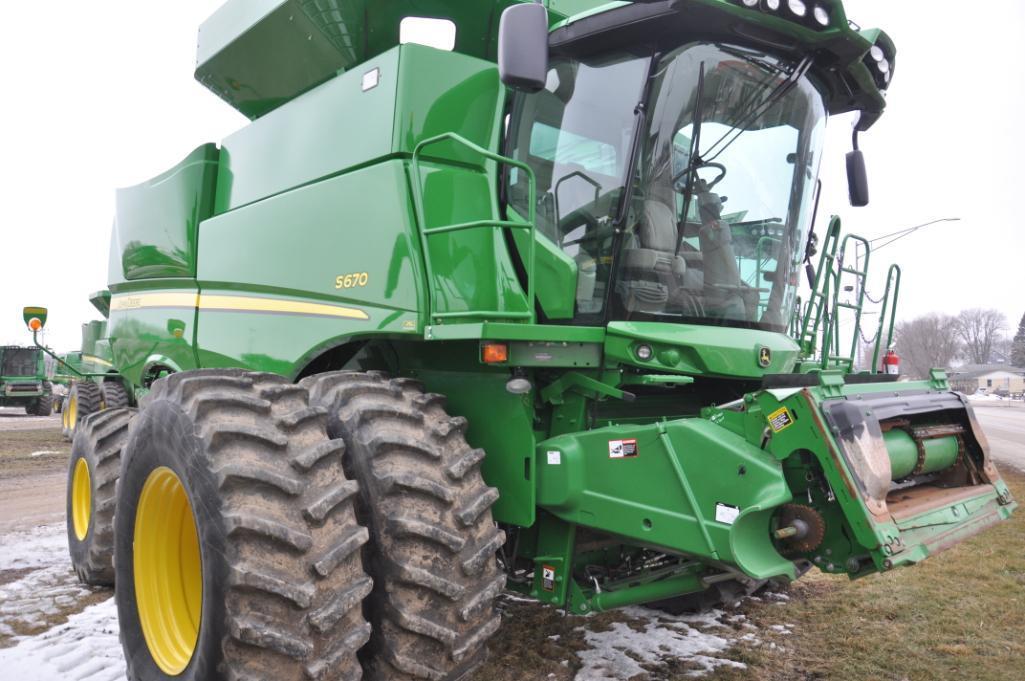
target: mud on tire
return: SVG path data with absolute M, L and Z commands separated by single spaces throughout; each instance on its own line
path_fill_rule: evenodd
M 73 439 L 76 431 L 81 422 L 89 415 L 100 411 L 102 407 L 102 395 L 100 387 L 91 381 L 83 381 L 74 383 L 68 395 L 68 402 L 62 416 L 63 425 L 62 434 L 69 440 Z
M 102 403 L 104 409 L 111 409 L 129 406 L 130 402 L 128 392 L 120 382 L 107 380 L 101 385 Z
M 26 413 L 30 415 L 41 416 L 50 416 L 53 411 L 53 401 L 52 386 L 50 382 L 44 381 L 42 385 L 43 390 L 43 394 L 31 402 L 25 409 Z
M 135 409 L 121 408 L 92 415 L 83 421 L 74 439 L 68 473 L 66 509 L 68 542 L 72 565 L 81 582 L 93 586 L 113 586 L 115 581 L 113 562 L 114 542 L 114 518 L 116 507 L 116 485 L 120 470 L 120 460 L 123 447 L 127 439 L 128 425 L 135 413 Z M 76 486 L 76 480 L 88 485 L 88 492 L 83 496 L 84 490 Z M 76 502 L 84 504 L 76 513 Z
M 181 671 L 172 676 L 183 681 L 270 679 L 278 681 L 355 680 L 362 675 L 356 652 L 371 635 L 359 605 L 373 587 L 361 564 L 360 548 L 367 540 L 367 530 L 356 522 L 353 506 L 358 484 L 346 478 L 342 466 L 344 443 L 325 437 L 325 410 L 309 407 L 306 390 L 276 375 L 232 370 L 203 370 L 177 373 L 155 382 L 143 408 L 133 422 L 125 451 L 119 488 L 115 557 L 118 585 L 116 596 L 129 680 L 168 679 L 156 662 L 142 628 L 136 582 L 133 541 L 143 487 L 151 476 L 172 471 L 184 489 L 198 537 L 202 591 L 201 606 L 196 606 L 195 642 Z
M 300 383 L 310 389 L 311 403 L 331 407 L 327 432 L 347 444 L 346 468 L 360 482 L 359 517 L 370 529 L 371 541 L 364 549 L 366 565 L 376 585 L 364 608 L 374 628 L 369 646 L 360 654 L 371 680 L 425 679 L 446 681 L 463 678 L 486 659 L 486 640 L 499 628 L 500 618 L 493 609 L 493 603 L 506 581 L 494 558 L 505 536 L 494 524 L 490 508 L 499 496 L 496 490 L 485 485 L 478 469 L 485 452 L 470 448 L 465 439 L 466 419 L 447 415 L 443 396 L 423 393 L 419 383 L 406 379 L 390 379 L 379 373 L 335 372 L 306 378 Z

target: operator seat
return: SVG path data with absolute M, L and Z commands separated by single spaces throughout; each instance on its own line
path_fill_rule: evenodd
M 642 202 L 638 229 L 622 253 L 624 273 L 622 294 L 627 308 L 638 311 L 665 311 L 668 302 L 677 298 L 677 291 L 686 286 L 701 289 L 700 271 L 689 271 L 685 257 L 676 253 L 678 236 L 676 214 L 672 206 L 658 200 L 647 199 Z

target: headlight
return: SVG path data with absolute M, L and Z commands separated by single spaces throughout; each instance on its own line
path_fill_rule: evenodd
M 741 0 L 742 4 L 747 7 L 749 8 L 753 8 L 757 6 L 759 1 L 760 0 Z
M 805 17 L 807 13 L 807 6 L 803 0 L 788 0 L 788 6 L 790 11 L 795 15 L 799 17 Z
M 830 23 L 830 17 L 828 11 L 823 7 L 818 5 L 813 8 L 813 17 L 818 24 L 823 27 L 828 27 Z
M 636 356 L 642 361 L 647 361 L 651 360 L 654 354 L 651 346 L 646 344 L 640 344 L 635 349 Z
M 771 11 L 775 11 L 779 10 L 781 4 L 781 0 L 765 0 L 765 7 Z
M 878 62 L 883 60 L 885 58 L 885 54 L 882 49 L 877 45 L 873 45 L 870 50 L 870 55 L 872 59 Z

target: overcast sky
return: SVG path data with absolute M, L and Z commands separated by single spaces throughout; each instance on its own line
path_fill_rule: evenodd
M 87 301 L 89 293 L 105 287 L 114 189 L 143 181 L 169 168 L 201 142 L 217 141 L 246 123 L 243 118 L 192 79 L 197 28 L 222 0 L 53 2 L 6 3 L 0 27 L 0 81 L 5 95 L 0 118 L 0 343 L 28 342 L 19 311 L 25 303 L 50 307 L 47 343 L 63 351 L 79 347 L 79 324 L 98 315 Z M 934 219 L 959 216 L 961 222 L 937 223 L 873 255 L 874 270 L 880 279 L 888 262 L 899 262 L 904 272 L 900 315 L 906 318 L 935 310 L 950 313 L 972 306 L 997 307 L 1014 327 L 1025 311 L 1025 225 L 1019 205 L 1025 197 L 1025 134 L 1021 117 L 1025 98 L 1025 2 L 1006 0 L 978 3 L 949 0 L 847 0 L 847 14 L 864 27 L 881 26 L 895 39 L 899 55 L 886 115 L 860 140 L 867 157 L 872 200 L 870 207 L 854 210 L 847 202 L 843 155 L 850 146 L 850 119 L 832 118 L 822 174 L 824 188 L 819 214 L 820 234 L 830 214 L 841 214 L 846 229 L 871 238 Z M 873 281 L 869 291 L 878 296 L 882 286 Z

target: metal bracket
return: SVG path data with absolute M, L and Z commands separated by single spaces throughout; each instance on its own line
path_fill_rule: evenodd
M 947 375 L 944 369 L 938 368 L 930 369 L 930 378 L 929 378 L 931 387 L 937 390 L 949 390 L 950 388 Z
M 624 391 L 578 372 L 568 372 L 558 379 L 541 390 L 541 397 L 543 401 L 556 405 L 563 404 L 564 400 L 564 394 L 571 391 L 577 392 L 587 397 L 601 395 L 632 402 L 636 396 L 628 391 Z
M 842 372 L 838 370 L 830 370 L 826 371 L 819 371 L 819 384 L 823 394 L 826 399 L 843 397 L 843 388 L 845 384 Z

